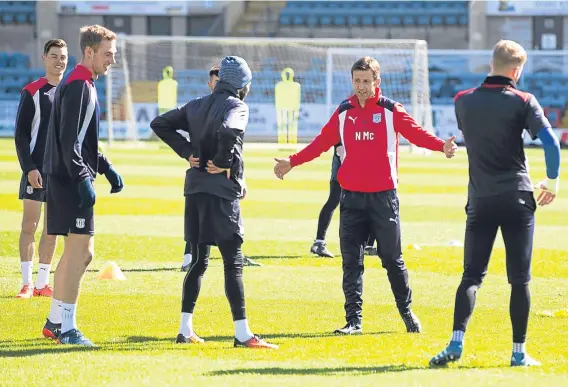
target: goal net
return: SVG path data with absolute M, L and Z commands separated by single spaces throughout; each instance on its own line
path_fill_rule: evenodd
M 218 65 L 225 55 L 239 55 L 247 61 L 253 73 L 252 87 L 246 101 L 251 109 L 246 139 L 252 141 L 307 142 L 317 135 L 335 107 L 353 93 L 350 70 L 353 63 L 362 56 L 373 56 L 380 61 L 382 81 L 381 88 L 385 95 L 402 103 L 418 122 L 428 129 L 432 128 L 432 114 L 429 97 L 427 43 L 419 40 L 372 40 L 322 39 L 254 38 L 207 38 L 187 37 L 121 36 L 118 41 L 117 63 L 113 66 L 106 80 L 106 125 L 112 140 L 147 140 L 153 137 L 149 124 L 158 113 L 158 85 L 167 66 L 173 67 L 173 77 L 177 82 L 177 106 L 182 105 L 195 98 L 208 94 L 209 69 Z

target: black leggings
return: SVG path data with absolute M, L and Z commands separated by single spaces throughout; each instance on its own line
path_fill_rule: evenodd
M 319 240 L 325 240 L 326 234 L 332 218 L 333 214 L 335 210 L 339 204 L 341 192 L 341 186 L 337 181 L 331 180 L 330 183 L 330 187 L 328 199 L 322 208 L 319 215 L 318 225 L 316 239 Z
M 222 256 L 224 265 L 225 287 L 225 293 L 230 305 L 233 318 L 233 321 L 241 320 L 246 318 L 244 291 L 244 286 L 242 278 L 243 258 L 241 247 L 242 242 L 237 236 L 232 240 L 218 242 L 217 245 Z M 208 265 L 210 250 L 210 246 L 203 244 L 192 244 L 193 257 L 191 265 L 185 277 L 183 285 L 182 310 L 183 313 L 193 313 L 201 287 L 201 281 Z

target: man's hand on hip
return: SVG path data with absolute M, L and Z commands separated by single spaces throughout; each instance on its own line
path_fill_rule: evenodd
M 199 158 L 197 158 L 192 155 L 190 155 L 188 159 L 189 162 L 191 167 L 194 168 L 198 168 L 199 166 Z
M 283 180 L 284 175 L 286 175 L 292 168 L 289 158 L 279 159 L 281 158 L 275 158 L 276 164 L 274 168 L 274 172 L 275 174 L 278 178 Z
M 211 174 L 215 174 L 226 173 L 227 180 L 228 179 L 230 179 L 230 168 L 220 168 L 214 165 L 214 163 L 210 160 L 209 160 L 206 168 L 207 172 Z

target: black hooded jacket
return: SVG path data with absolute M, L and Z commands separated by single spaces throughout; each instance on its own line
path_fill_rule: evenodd
M 195 99 L 181 107 L 167 112 L 155 118 L 151 123 L 151 127 L 155 134 L 173 149 L 181 157 L 187 160 L 191 154 L 200 160 L 200 167 L 187 169 L 184 191 L 185 196 L 196 193 L 206 193 L 230 200 L 240 198 L 244 185 L 244 164 L 242 155 L 244 134 L 249 118 L 249 108 L 237 95 L 237 91 L 234 87 L 227 83 L 219 81 L 212 94 Z M 230 180 L 225 173 L 217 174 L 208 173 L 205 167 L 210 159 L 218 168 L 230 168 Z

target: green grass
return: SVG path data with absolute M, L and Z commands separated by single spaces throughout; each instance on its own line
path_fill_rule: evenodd
M 464 381 L 473 386 L 568 386 L 567 319 L 540 317 L 537 312 L 567 308 L 568 270 L 568 199 L 559 197 L 552 207 L 538 209 L 533 268 L 532 303 L 528 348 L 544 365 L 539 369 L 511 369 L 508 365 L 511 347 L 511 330 L 508 315 L 509 287 L 506 280 L 503 243 L 498 238 L 487 279 L 482 287 L 466 339 L 463 361 L 444 370 L 428 370 L 427 360 L 446 345 L 451 329 L 454 296 L 462 270 L 462 248 L 447 246 L 451 240 L 463 240 L 467 178 L 466 152 L 449 161 L 440 155 L 418 156 L 402 151 L 400 162 L 400 197 L 404 247 L 413 289 L 413 307 L 423 322 L 424 334 L 407 335 L 396 310 L 386 275 L 377 257 L 366 257 L 364 291 L 364 336 L 339 338 L 330 334 L 344 319 L 340 258 L 322 259 L 307 254 L 315 235 L 319 210 L 327 197 L 331 153 L 290 173 L 283 182 L 272 175 L 273 157 L 286 156 L 294 150 L 247 144 L 246 151 L 249 194 L 242 204 L 245 226 L 245 254 L 265 264 L 261 268 L 245 268 L 247 312 L 253 331 L 280 345 L 279 351 L 257 351 L 232 348 L 233 327 L 223 287 L 222 262 L 215 248 L 194 316 L 194 328 L 208 342 L 201 346 L 181 346 L 173 344 L 178 329 L 183 273 L 179 272 L 183 250 L 183 183 L 186 164 L 171 151 L 155 142 L 136 149 L 118 145 L 106 152 L 125 179 L 125 191 L 111 196 L 104 177 L 97 179 L 96 254 L 84 281 L 78 312 L 79 327 L 101 347 L 95 351 L 63 347 L 41 338 L 41 328 L 51 303 L 48 299 L 14 300 L 21 283 L 17 251 L 22 204 L 16 199 L 20 173 L 11 139 L 0 143 L 0 386 L 46 385 L 152 385 L 186 385 L 201 386 L 228 385 L 343 386 L 347 385 L 454 386 Z M 128 279 L 122 282 L 96 280 L 96 273 L 108 260 L 117 262 Z M 528 150 L 535 180 L 544 175 L 544 164 L 541 150 Z M 337 210 L 327 235 L 331 251 L 339 253 Z M 561 192 L 568 192 L 568 183 L 562 182 Z M 57 250 L 57 258 L 63 249 L 61 240 Z

